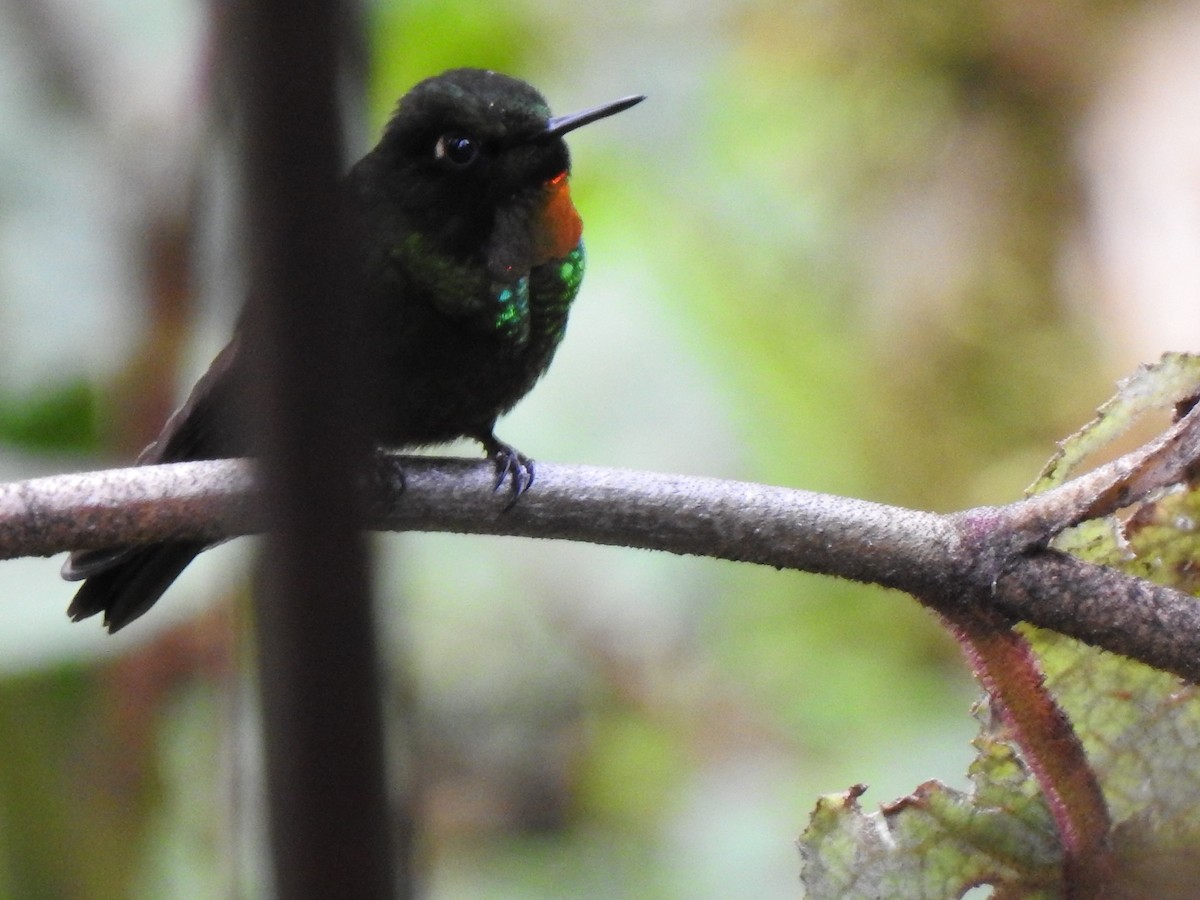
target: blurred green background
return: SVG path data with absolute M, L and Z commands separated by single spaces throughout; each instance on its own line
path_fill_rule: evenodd
M 563 347 L 548 377 L 501 426 L 500 435 L 538 458 L 764 481 L 940 510 L 1016 499 L 1061 438 L 1088 418 L 1118 376 L 1165 349 L 1197 349 L 1200 6 L 1195 3 L 919 0 L 796 2 L 420 0 L 368 7 L 369 101 L 353 145 L 367 147 L 399 94 L 420 78 L 459 64 L 498 68 L 537 84 L 560 114 L 637 91 L 650 96 L 638 109 L 572 136 L 574 196 L 585 220 L 590 268 Z M 461 536 L 390 535 L 376 538 L 384 641 L 393 669 L 411 671 L 421 711 L 427 895 L 442 898 L 798 896 L 796 838 L 819 794 L 869 782 L 867 801 L 886 802 L 932 777 L 964 785 L 974 688 L 954 645 L 910 598 L 803 575 L 616 549 Z M 0 477 L 8 480 L 130 461 L 225 339 L 240 300 L 230 146 L 219 111 L 214 10 L 181 0 L 0 5 Z M 0 897 L 258 897 L 263 890 L 262 808 L 245 579 L 251 540 L 206 553 L 149 616 L 115 638 L 63 616 L 73 588 L 57 580 L 58 559 L 0 563 Z

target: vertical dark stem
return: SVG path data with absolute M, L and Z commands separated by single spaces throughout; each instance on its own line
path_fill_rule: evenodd
M 265 539 L 258 576 L 257 634 L 275 894 L 283 898 L 392 897 L 396 891 L 386 787 L 379 678 L 365 544 L 361 535 L 357 483 L 368 446 L 363 404 L 356 402 L 362 355 L 353 338 L 361 292 L 352 281 L 347 227 L 338 187 L 342 158 L 341 124 L 336 97 L 341 9 L 332 0 L 242 0 L 235 23 L 246 153 L 247 231 L 252 293 L 244 328 L 249 380 L 248 397 L 272 529 Z

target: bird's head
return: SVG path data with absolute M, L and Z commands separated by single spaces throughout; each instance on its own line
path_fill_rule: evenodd
M 541 93 L 519 79 L 481 69 L 455 69 L 421 82 L 404 95 L 370 159 L 377 183 L 382 182 L 386 203 L 393 204 L 406 223 L 442 250 L 463 259 L 485 247 L 494 256 L 498 244 L 529 244 L 501 253 L 510 262 L 524 256 L 552 258 L 563 255 L 578 243 L 581 225 L 566 190 L 570 159 L 563 135 L 581 126 L 629 108 L 643 99 L 638 95 L 563 117 L 553 117 Z

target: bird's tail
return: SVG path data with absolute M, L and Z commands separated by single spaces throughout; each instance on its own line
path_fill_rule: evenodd
M 195 556 L 211 545 L 199 542 L 171 542 L 144 546 L 73 552 L 62 568 L 62 578 L 71 581 L 85 580 L 68 607 L 68 614 L 74 622 L 102 612 L 105 625 L 111 634 L 116 632 L 148 611 Z

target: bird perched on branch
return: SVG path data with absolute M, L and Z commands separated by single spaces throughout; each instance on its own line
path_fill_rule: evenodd
M 644 99 L 636 95 L 570 115 L 553 118 L 542 95 L 525 82 L 491 71 L 458 68 L 418 83 L 401 99 L 377 146 L 351 169 L 343 187 L 363 246 L 357 248 L 367 300 L 364 314 L 379 350 L 371 385 L 378 410 L 375 442 L 388 447 L 414 447 L 466 437 L 478 440 L 496 464 L 496 489 L 508 481 L 514 502 L 533 483 L 534 462 L 494 435 L 495 421 L 523 397 L 547 369 L 564 333 L 569 310 L 585 270 L 580 220 L 568 189 L 569 155 L 563 136 L 577 128 L 627 109 Z M 144 614 L 207 543 L 169 542 L 72 552 L 61 573 L 68 580 L 84 580 L 67 612 L 76 621 L 100 613 L 112 633 Z M 241 456 L 249 450 L 246 435 L 230 422 L 247 352 L 236 334 L 137 462 L 147 464 Z

